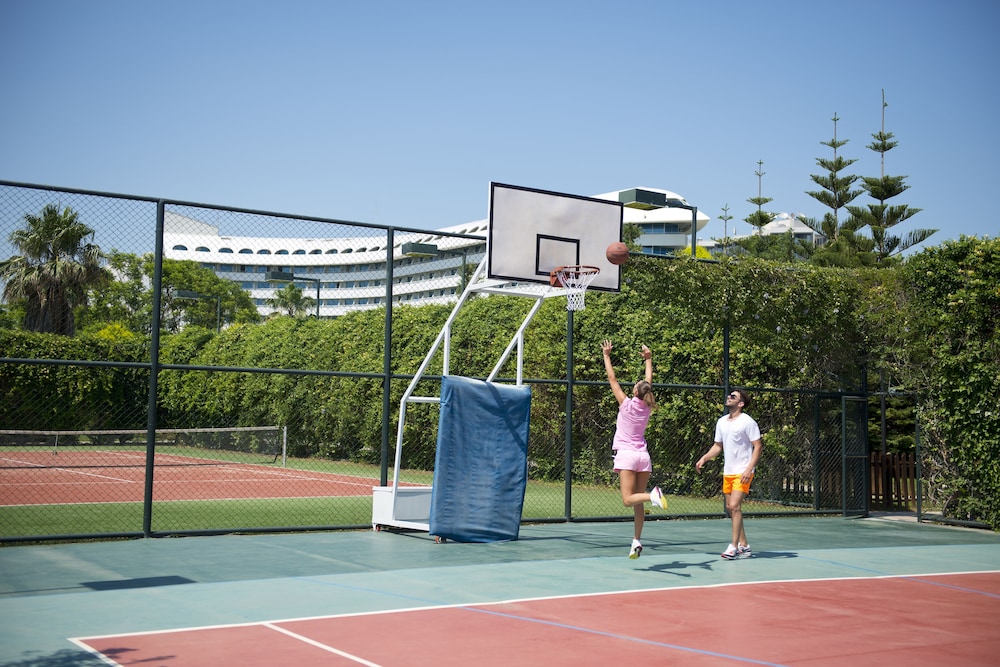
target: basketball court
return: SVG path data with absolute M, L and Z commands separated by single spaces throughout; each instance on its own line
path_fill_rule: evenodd
M 273 665 L 466 666 L 636 664 L 822 667 L 837 665 L 995 665 L 1000 654 L 1000 535 L 989 532 L 930 525 L 884 517 L 747 519 L 753 557 L 734 561 L 719 558 L 731 534 L 727 519 L 646 522 L 641 559 L 628 559 L 632 522 L 520 523 L 531 394 L 522 383 L 523 332 L 544 299 L 565 295 L 569 312 L 583 308 L 586 289 L 619 291 L 622 276 L 608 249 L 622 239 L 622 203 L 492 184 L 488 250 L 400 402 L 393 485 L 373 489 L 372 525 L 382 530 L 148 539 L 0 547 L 0 667 Z M 450 322 L 473 293 L 516 295 L 536 301 L 486 381 L 449 376 Z M 403 488 L 399 481 L 407 405 L 439 402 L 441 417 L 432 487 Z M 279 484 L 296 471 L 212 464 L 225 477 L 206 480 L 190 469 L 176 486 L 219 486 L 264 477 Z M 440 395 L 415 395 L 415 388 L 436 353 L 444 357 Z M 354 493 L 367 482 L 315 476 L 317 494 Z M 511 355 L 517 357 L 515 385 L 492 383 Z M 139 486 L 119 473 L 99 473 L 116 485 Z
M 648 521 L 641 559 L 626 557 L 632 526 L 627 522 L 526 525 L 516 541 L 484 543 L 438 542 L 418 531 L 367 531 L 307 534 L 203 537 L 7 547 L 0 549 L 0 661 L 4 667 L 82 665 L 221 665 L 585 665 L 615 661 L 688 665 L 994 665 L 1000 646 L 1000 536 L 993 533 L 881 518 L 748 519 L 753 558 L 726 562 L 718 556 L 729 536 L 727 520 Z

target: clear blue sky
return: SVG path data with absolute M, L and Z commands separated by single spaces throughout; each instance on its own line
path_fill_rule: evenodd
M 499 2 L 242 0 L 145 2 L 126 0 L 0 0 L 0 179 L 429 229 L 486 218 L 490 181 L 587 196 L 640 185 L 674 190 L 714 219 L 702 236 L 721 237 L 724 205 L 743 234 L 758 191 L 757 162 L 763 160 L 762 195 L 774 199 L 764 209 L 820 217 L 827 210 L 808 196 L 818 157 L 831 157 L 832 116 L 839 115 L 838 138 L 850 140 L 840 154 L 858 160 L 847 172 L 878 177 L 879 155 L 866 147 L 880 129 L 883 88 L 886 96 L 885 127 L 900 143 L 886 157 L 886 174 L 907 176 L 908 191 L 893 201 L 924 209 L 897 229 L 939 228 L 926 247 L 963 234 L 996 237 L 1000 231 L 996 200 L 1000 132 L 1000 3 L 995 0 L 675 1 L 506 0 Z

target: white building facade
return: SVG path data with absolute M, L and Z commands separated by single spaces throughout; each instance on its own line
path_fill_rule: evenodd
M 267 280 L 276 273 L 293 274 L 292 282 L 318 302 L 320 318 L 337 317 L 353 310 L 381 307 L 390 293 L 394 303 L 453 303 L 469 275 L 486 255 L 487 220 L 482 220 L 426 232 L 394 231 L 390 255 L 386 231 L 358 227 L 358 236 L 330 238 L 302 238 L 283 236 L 233 236 L 221 234 L 218 226 L 168 211 L 164 220 L 164 256 L 174 260 L 193 260 L 248 292 L 262 316 L 275 312 L 269 301 L 283 285 Z M 598 195 L 594 198 L 624 203 L 624 223 L 638 225 L 641 233 L 637 241 L 643 253 L 665 255 L 689 247 L 694 213 L 690 209 L 671 207 L 686 203 L 677 193 L 653 188 L 635 188 Z M 408 256 L 403 249 L 411 243 L 437 247 L 436 256 Z M 392 256 L 391 291 L 386 288 L 388 257 Z M 699 230 L 709 222 L 709 217 L 698 211 L 697 226 Z

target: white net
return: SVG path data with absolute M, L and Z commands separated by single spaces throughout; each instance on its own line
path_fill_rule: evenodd
M 144 466 L 144 457 L 135 458 L 134 453 L 145 454 L 147 445 L 147 431 L 143 429 L 121 430 L 5 430 L 0 430 L 0 469 L 18 465 L 17 458 L 3 455 L 10 452 L 49 451 L 56 459 L 52 459 L 49 466 L 34 462 L 32 467 L 77 467 L 67 461 L 74 454 L 89 453 L 79 457 L 89 465 L 104 466 L 109 457 L 121 458 L 114 465 Z M 247 427 L 155 429 L 157 454 L 166 453 L 198 457 L 194 464 L 203 465 L 214 456 L 211 452 L 227 452 L 231 454 L 220 458 L 220 462 L 231 461 L 238 455 L 264 455 L 277 461 L 278 456 L 284 453 L 284 429 L 280 426 Z
M 556 268 L 552 273 L 560 285 L 566 290 L 567 300 L 567 310 L 572 311 L 583 310 L 585 306 L 585 295 L 587 288 L 600 272 L 598 267 L 582 265 L 573 265 Z

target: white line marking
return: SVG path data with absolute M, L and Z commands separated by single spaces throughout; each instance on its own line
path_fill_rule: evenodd
M 340 650 L 277 626 L 270 623 L 263 623 L 264 626 L 296 639 L 331 653 L 344 657 L 367 667 L 381 667 L 381 665 Z

